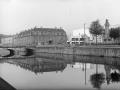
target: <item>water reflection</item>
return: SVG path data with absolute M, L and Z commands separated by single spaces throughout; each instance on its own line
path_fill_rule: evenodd
M 59 55 L 53 54 L 47 55 L 49 54 L 42 54 L 40 55 L 44 55 L 44 57 L 42 56 L 29 58 L 8 59 L 1 59 L 0 62 L 3 63 L 8 63 L 14 65 L 21 68 L 25 70 L 26 70 L 36 73 L 34 74 L 49 72 L 54 72 L 63 71 L 63 72 L 61 77 L 64 77 L 64 79 L 59 77 L 59 78 L 64 81 L 60 81 L 69 84 L 68 86 L 70 87 L 69 85 L 73 85 L 76 86 L 76 88 L 82 88 L 82 87 L 86 88 L 91 87 L 88 85 L 92 85 L 93 88 L 99 89 L 104 88 L 104 90 L 106 86 L 104 85 L 108 85 L 110 90 L 112 88 L 119 89 L 120 87 L 120 62 L 119 58 L 99 57 L 87 56 L 69 55 Z M 70 75 L 77 75 L 76 77 L 72 77 L 75 79 L 72 79 L 77 81 L 74 81 L 70 81 L 72 76 Z M 118 87 L 115 87 L 112 83 L 117 84 Z M 80 81 L 85 84 L 85 86 L 83 86 L 80 82 Z M 77 72 L 71 71 L 73 70 L 78 70 Z M 52 79 L 57 82 L 56 80 L 58 79 Z M 83 78 L 86 81 L 84 82 L 83 82 Z M 65 68 L 67 71 L 65 72 L 64 73 Z M 81 84 L 81 87 L 79 87 L 79 84 Z M 74 82 L 76 84 L 74 85 L 73 82 Z M 60 85 L 61 84 L 62 86 L 62 83 L 58 84 Z M 82 76 L 84 73 L 84 77 Z M 80 74 L 81 76 L 81 77 L 79 76 Z M 67 74 L 65 73 L 67 72 Z M 56 84 L 55 82 L 54 84 Z M 64 84 L 63 86 L 65 86 Z M 70 84 L 71 83 L 73 84 Z
M 111 81 L 114 82 L 120 82 L 120 73 L 115 71 L 112 73 L 111 74 Z
M 107 84 L 110 84 L 111 81 L 111 83 L 120 82 L 120 67 L 119 69 L 120 66 L 116 65 L 118 66 L 106 65 L 104 65 L 104 66 L 106 73 L 106 78 Z
M 90 76 L 91 85 L 92 84 L 94 88 L 96 88 L 100 89 L 102 84 L 105 82 L 105 77 L 104 73 L 97 73 Z
M 37 74 L 38 73 L 48 72 L 57 71 L 55 72 L 59 71 L 62 71 L 66 68 L 67 64 L 65 62 L 61 61 L 54 61 L 56 60 L 53 61 L 45 59 L 44 60 L 40 58 L 24 58 L 26 59 L 12 60 L 8 60 L 5 62 L 16 65 L 26 70 L 32 71 L 33 72 Z

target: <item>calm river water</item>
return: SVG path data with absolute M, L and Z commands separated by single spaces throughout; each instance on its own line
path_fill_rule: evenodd
M 80 89 L 90 90 L 90 89 L 94 90 L 99 89 L 104 90 L 108 89 L 109 90 L 119 90 L 120 88 L 120 58 L 111 58 L 87 56 L 81 56 L 65 55 L 67 56 L 61 55 L 49 55 L 45 57 L 45 56 L 23 58 L 13 59 L 1 59 L 0 62 L 0 74 L 1 78 L 2 78 L 9 83 L 14 87 L 19 90 L 47 90 L 55 90 L 57 89 L 61 90 L 65 89 L 70 90 L 70 89 L 74 90 L 77 89 L 82 90 Z M 48 57 L 48 56 L 52 56 L 53 57 Z

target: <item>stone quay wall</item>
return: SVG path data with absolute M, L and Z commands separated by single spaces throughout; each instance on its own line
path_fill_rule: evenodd
M 95 56 L 99 56 L 104 57 L 102 56 L 115 57 L 120 57 L 120 48 L 118 45 L 117 47 L 111 46 L 86 46 L 72 47 L 58 46 L 40 46 L 36 48 L 35 51 L 36 55 L 39 55 L 39 53 L 47 53 L 51 54 L 49 53 L 53 54 L 57 54 L 64 55 L 62 54 L 73 55 L 80 55 Z

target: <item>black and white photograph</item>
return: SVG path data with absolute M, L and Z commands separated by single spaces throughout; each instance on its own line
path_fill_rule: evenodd
M 120 11 L 119 13 L 120 5 L 120 0 L 0 0 L 0 90 L 120 90 Z

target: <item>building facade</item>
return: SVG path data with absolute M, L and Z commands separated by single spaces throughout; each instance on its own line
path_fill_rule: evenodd
M 35 28 L 21 32 L 18 34 L 14 35 L 10 37 L 4 38 L 2 38 L 2 43 L 3 45 L 7 45 L 22 46 L 27 46 L 42 45 L 46 45 L 65 44 L 67 41 L 67 37 L 66 33 L 63 29 L 59 28 L 61 29 L 55 28 L 36 28 L 35 26 Z
M 1 45 L 7 46 L 11 46 L 12 45 L 13 37 L 11 36 L 4 36 L 6 37 L 2 37 L 1 40 Z
M 101 35 L 99 36 L 97 36 L 97 42 L 96 40 L 96 36 L 92 36 L 91 43 L 103 43 L 103 36 Z
M 86 34 L 84 35 L 76 36 L 72 36 L 70 40 L 71 41 L 68 41 L 69 44 L 74 45 L 78 45 L 89 44 L 90 39 Z

